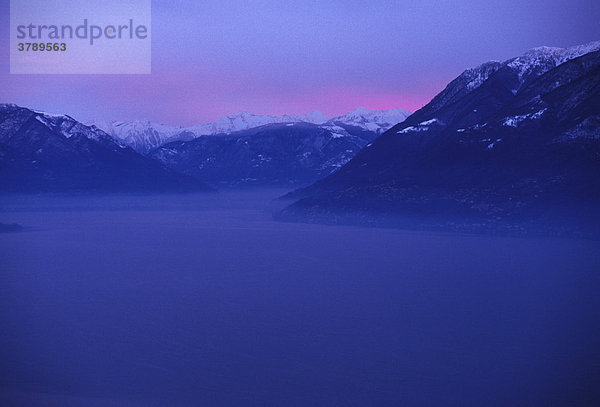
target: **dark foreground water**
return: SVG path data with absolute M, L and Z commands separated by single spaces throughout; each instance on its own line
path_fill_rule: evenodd
M 445 406 L 594 406 L 600 403 L 600 242 L 580 240 L 501 238 L 272 222 L 264 203 L 282 191 L 266 193 L 227 193 L 205 196 L 71 198 L 57 197 L 1 197 L 0 222 L 25 225 L 23 232 L 0 234 L 0 406 Z

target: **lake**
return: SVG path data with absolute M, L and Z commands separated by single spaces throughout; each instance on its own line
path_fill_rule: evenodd
M 269 211 L 270 200 L 287 191 L 273 190 L 194 195 L 132 196 L 0 196 L 0 222 L 22 224 L 24 231 L 0 234 L 0 406 L 12 406 L 477 406 L 598 405 L 600 398 L 600 242 L 590 240 L 499 237 L 274 222 Z

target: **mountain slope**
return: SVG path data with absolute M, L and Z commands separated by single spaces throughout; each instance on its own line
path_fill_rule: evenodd
M 353 135 L 339 126 L 329 125 L 325 126 L 301 122 L 299 123 L 275 123 L 226 135 L 200 137 L 191 141 L 169 143 L 150 152 L 151 157 L 180 172 L 194 176 L 214 185 L 229 186 L 254 185 L 292 185 L 307 184 L 331 173 L 339 168 L 353 157 L 360 149 L 376 136 L 375 133 L 359 131 L 360 135 Z
M 207 186 L 190 177 L 179 174 L 146 157 L 142 156 L 97 128 L 85 126 L 68 116 L 47 114 L 12 105 L 0 105 L 0 191 L 39 192 L 70 191 L 193 191 L 210 190 Z
M 402 226 L 482 230 L 560 229 L 568 227 L 557 221 L 560 217 L 573 228 L 590 228 L 597 232 L 600 217 L 595 209 L 600 201 L 600 182 L 596 175 L 600 169 L 600 140 L 599 133 L 600 111 L 600 42 L 567 49 L 539 48 L 503 63 L 492 62 L 464 72 L 426 106 L 386 132 L 335 174 L 288 196 L 299 200 L 281 213 L 281 219 L 335 222 L 342 221 L 361 221 Z
M 141 120 L 139 121 L 128 122 L 118 121 L 108 122 L 94 121 L 87 124 L 93 126 L 105 132 L 119 142 L 128 146 L 141 153 L 147 153 L 150 149 L 158 147 L 170 141 L 183 140 L 188 140 L 193 138 L 197 135 L 191 133 L 186 127 L 173 127 Z

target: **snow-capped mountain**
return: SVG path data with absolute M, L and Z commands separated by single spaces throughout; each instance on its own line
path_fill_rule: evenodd
M 588 53 L 600 50 L 600 40 L 590 43 L 567 48 L 545 47 L 540 47 L 532 49 L 520 56 L 509 59 L 503 62 L 499 61 L 490 61 L 473 68 L 468 69 L 448 84 L 446 88 L 433 98 L 431 102 L 422 109 L 430 114 L 442 107 L 455 102 L 478 88 L 493 74 L 499 71 L 498 76 L 503 76 L 506 82 L 510 82 L 510 91 L 515 95 L 527 80 L 539 76 L 561 64 Z
M 224 135 L 276 123 L 308 123 L 320 125 L 339 134 L 350 132 L 362 131 L 379 134 L 403 120 L 411 113 L 403 109 L 381 110 L 371 110 L 363 108 L 359 108 L 350 113 L 330 119 L 318 111 L 314 111 L 307 114 L 278 116 L 272 115 L 258 115 L 246 112 L 239 112 L 232 115 L 223 116 L 214 122 L 186 127 L 173 127 L 145 121 L 124 122 L 120 121 L 106 122 L 89 122 L 90 125 L 94 125 L 141 153 L 147 153 L 153 149 L 173 141 L 184 141 L 207 135 Z
M 287 196 L 298 201 L 281 212 L 282 219 L 333 222 L 357 221 L 405 227 L 447 228 L 455 230 L 500 230 L 505 232 L 546 231 L 553 233 L 582 233 L 600 236 L 600 217 L 595 209 L 600 205 L 600 85 L 600 42 L 565 49 L 544 47 L 534 49 L 502 63 L 492 62 L 466 71 L 454 80 L 427 105 L 390 129 L 364 148 L 340 170 L 308 187 Z
M 145 152 L 152 148 L 155 148 L 167 142 L 177 139 L 185 139 L 188 134 L 188 130 L 183 127 L 173 127 L 144 120 L 130 122 L 116 121 L 111 122 L 91 121 L 88 124 L 102 130 L 117 140 L 131 147 L 138 152 Z
M 182 175 L 170 170 L 153 160 L 140 154 L 96 127 L 84 125 L 67 115 L 58 115 L 36 111 L 9 104 L 0 104 L 0 190 L 5 191 L 49 192 L 60 191 L 150 191 L 210 190 L 205 185 L 191 177 Z
M 330 119 L 327 124 L 341 125 L 357 127 L 367 131 L 373 132 L 378 134 L 382 133 L 397 124 L 404 121 L 412 112 L 398 108 L 389 110 L 371 110 L 363 107 L 359 107 L 353 111 L 341 116 Z
M 400 109 L 381 111 L 360 108 L 345 115 L 330 119 L 317 112 L 299 116 L 257 116 L 244 113 L 220 121 L 220 126 L 202 130 L 218 133 L 219 137 L 198 137 L 190 141 L 174 140 L 148 152 L 150 156 L 160 161 L 169 167 L 214 185 L 230 186 L 249 185 L 298 185 L 310 183 L 337 170 L 352 158 L 362 148 L 385 130 L 404 120 L 409 113 Z M 247 127 L 247 129 L 226 133 L 228 129 Z M 255 126 L 266 121 L 271 123 Z
M 268 115 L 258 115 L 247 112 L 238 112 L 232 115 L 224 115 L 214 122 L 185 127 L 181 126 L 170 126 L 154 123 L 146 120 L 129 122 L 117 121 L 90 121 L 89 125 L 94 125 L 141 153 L 146 153 L 153 149 L 170 142 L 184 140 L 190 140 L 197 137 L 208 135 L 229 134 L 274 123 L 289 123 L 304 122 L 318 124 L 324 123 L 329 119 L 319 112 L 315 111 L 304 115 L 286 115 L 282 116 Z
M 296 123 L 301 122 L 317 124 L 322 124 L 330 120 L 327 116 L 318 111 L 313 111 L 306 114 L 294 115 L 286 115 L 282 116 L 281 122 L 291 122 Z
M 252 113 L 242 111 L 231 115 L 220 117 L 216 122 L 191 127 L 192 131 L 198 136 L 203 135 L 226 134 L 233 132 L 261 126 L 281 121 L 282 119 L 274 115 L 256 115 Z
M 524 83 L 532 77 L 538 77 L 552 69 L 568 61 L 591 52 L 600 51 L 600 41 L 595 41 L 584 45 L 580 45 L 568 48 L 546 47 L 539 47 L 531 50 L 519 57 L 506 61 L 503 65 L 517 72 L 518 78 L 518 83 L 510 90 L 514 93 L 517 93 Z
M 111 138 L 107 134 L 92 127 L 84 125 L 67 115 L 44 112 L 26 109 L 13 104 L 0 104 L 0 112 L 4 115 L 4 119 L 0 126 L 0 142 L 9 142 L 14 138 L 16 128 L 19 128 L 25 118 L 35 120 L 54 133 L 60 135 L 66 139 L 69 139 L 75 136 L 82 136 L 88 139 L 100 142 L 117 145 L 121 148 L 126 148 L 125 144 Z
M 0 176 L 5 186 L 16 189 L 65 190 L 74 189 L 91 190 L 141 190 L 153 188 L 153 181 L 164 190 L 170 187 L 161 182 L 172 177 L 172 188 L 188 183 L 193 187 L 195 180 L 176 174 L 181 173 L 215 185 L 298 185 L 310 183 L 340 168 L 384 129 L 405 118 L 406 112 L 399 109 L 388 111 L 376 111 L 360 108 L 346 115 L 331 119 L 315 111 L 305 115 L 261 116 L 243 112 L 221 118 L 213 123 L 187 127 L 173 127 L 145 121 L 125 122 L 95 122 L 85 125 L 68 116 L 34 111 L 13 105 L 2 105 L 0 113 L 0 157 L 3 170 Z M 150 157 L 143 157 L 133 150 Z

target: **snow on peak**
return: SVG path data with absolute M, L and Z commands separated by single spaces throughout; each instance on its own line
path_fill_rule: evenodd
M 543 46 L 534 48 L 525 53 L 523 56 L 517 58 L 527 58 L 534 59 L 543 56 L 554 59 L 557 65 L 559 65 L 570 60 L 586 54 L 600 50 L 600 40 L 588 43 L 565 48 Z
M 278 123 L 288 123 L 305 122 L 317 124 L 325 123 L 329 119 L 318 111 L 314 111 L 307 114 L 275 116 L 276 115 L 258 115 L 247 112 L 241 111 L 231 115 L 224 115 L 214 122 L 190 127 L 189 129 L 198 136 L 202 135 L 227 134 L 238 131 L 245 130 L 269 124 Z
M 365 130 L 381 133 L 387 130 L 397 124 L 404 121 L 411 113 L 411 112 L 399 108 L 387 110 L 372 110 L 362 107 L 358 107 L 358 108 L 344 115 L 331 119 L 329 123 L 338 123 L 361 128 Z
M 136 133 L 140 134 L 154 130 L 166 133 L 172 135 L 182 131 L 183 127 L 173 127 L 162 124 L 153 123 L 147 120 L 137 120 L 132 122 L 118 121 L 111 121 L 107 122 L 97 121 L 92 121 L 88 123 L 106 131 L 110 134 L 112 134 L 120 138 L 129 133 Z
M 565 49 L 563 53 L 563 57 L 565 58 L 565 61 L 593 52 L 600 50 L 600 41 L 594 41 L 589 43 L 573 46 Z
M 357 107 L 356 109 L 346 114 L 348 116 L 363 116 L 370 115 L 374 112 L 376 112 L 375 110 L 371 110 L 364 107 Z
M 505 61 L 504 65 L 516 71 L 520 82 L 519 86 L 512 90 L 516 93 L 520 87 L 530 76 L 538 76 L 570 60 L 586 54 L 592 52 L 600 50 L 600 40 L 586 44 L 566 48 L 550 47 L 544 46 L 531 49 L 521 56 Z
M 324 123 L 329 119 L 319 112 L 315 111 L 302 115 L 287 115 L 279 117 L 274 115 L 257 115 L 243 110 L 230 115 L 224 115 L 213 122 L 185 127 L 159 124 L 146 120 L 138 120 L 129 122 L 123 121 L 92 121 L 87 124 L 93 125 L 109 134 L 114 138 L 122 141 L 139 151 L 145 152 L 169 142 L 180 140 L 184 140 L 207 135 L 228 134 L 261 126 L 274 123 L 287 123 L 306 122 L 318 124 Z
M 19 106 L 15 104 L 11 103 L 0 103 L 0 109 L 10 109 L 19 108 Z
M 315 110 L 310 112 L 306 114 L 294 115 L 286 115 L 282 116 L 282 121 L 297 122 L 304 122 L 316 124 L 322 124 L 330 120 L 329 118 L 320 112 Z
M 347 136 L 348 132 L 338 125 L 347 125 L 361 128 L 365 130 L 380 133 L 400 122 L 411 114 L 407 111 L 402 109 L 380 110 L 372 110 L 360 107 L 353 111 L 341 116 L 331 119 L 318 111 L 314 111 L 304 114 L 292 114 L 280 116 L 270 115 L 259 115 L 244 111 L 240 111 L 234 114 L 222 116 L 214 122 L 184 127 L 173 127 L 141 120 L 131 122 L 115 121 L 92 121 L 87 124 L 94 125 L 103 130 L 114 138 L 121 140 L 138 151 L 145 152 L 171 141 L 191 139 L 196 137 L 231 133 L 250 129 L 270 124 L 279 123 L 293 124 L 302 122 L 316 124 L 332 132 L 338 137 Z
M 458 86 L 448 86 L 444 92 L 435 98 L 441 99 L 438 104 L 443 104 L 445 100 L 450 99 L 456 94 L 464 91 L 465 87 L 468 93 L 474 90 L 481 86 L 492 74 L 501 69 L 509 69 L 517 74 L 519 83 L 512 90 L 515 94 L 527 79 L 533 76 L 539 76 L 561 64 L 588 53 L 600 50 L 600 40 L 586 44 L 566 48 L 550 47 L 545 46 L 534 48 L 529 50 L 522 55 L 502 62 L 498 61 L 490 61 L 482 64 L 474 68 L 467 69 L 454 81 L 450 84 L 457 83 Z
M 49 113 L 25 108 L 21 108 L 13 104 L 11 108 L 17 108 L 30 113 L 35 120 L 47 128 L 47 129 L 68 139 L 75 136 L 88 138 L 93 140 L 100 141 L 109 142 L 125 149 L 125 145 L 115 140 L 102 130 L 94 126 L 83 124 L 70 116 L 62 114 Z
M 153 123 L 147 120 L 137 120 L 132 122 L 118 121 L 93 121 L 88 123 L 88 125 L 93 125 L 105 132 L 115 139 L 120 140 L 140 151 L 145 151 L 159 146 L 167 142 L 185 130 L 183 127 L 173 127 L 162 124 Z
M 212 128 L 211 134 L 220 133 L 228 133 L 252 128 L 276 122 L 279 120 L 275 115 L 268 115 L 262 116 L 253 114 L 248 112 L 241 111 L 229 116 L 224 115 L 215 122 L 209 125 L 209 128 Z
M 47 118 L 60 119 L 66 119 L 75 120 L 70 117 L 70 116 L 62 114 L 52 113 L 41 111 L 33 110 L 33 112 L 39 115 L 41 115 Z
M 499 61 L 489 61 L 474 68 L 468 69 L 462 73 L 460 77 L 466 82 L 466 86 L 468 90 L 472 90 L 477 88 L 493 73 L 499 69 L 503 64 Z

